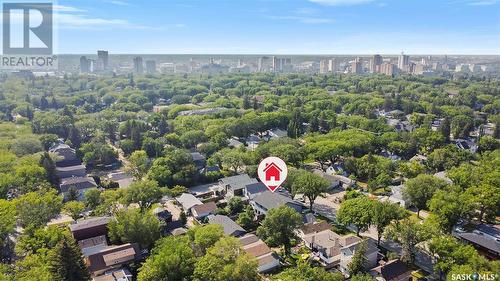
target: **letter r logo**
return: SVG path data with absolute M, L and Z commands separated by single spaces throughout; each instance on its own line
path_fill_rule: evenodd
M 28 55 L 32 54 L 43 55 L 50 55 L 53 51 L 53 8 L 52 3 L 3 3 L 3 53 L 11 55 Z

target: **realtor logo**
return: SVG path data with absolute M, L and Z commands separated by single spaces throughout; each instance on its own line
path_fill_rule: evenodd
M 0 69 L 4 70 L 19 71 L 52 71 L 57 70 L 58 65 L 57 60 L 57 56 L 52 54 L 54 50 L 53 15 L 53 4 L 49 2 L 46 3 L 11 2 L 7 3 L 3 3 L 3 52 L 0 62 Z
M 52 3 L 3 3 L 3 53 L 6 55 L 51 55 L 53 51 L 53 7 Z

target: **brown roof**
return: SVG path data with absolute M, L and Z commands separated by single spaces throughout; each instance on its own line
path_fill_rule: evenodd
M 382 277 L 386 280 L 391 280 L 396 278 L 408 272 L 409 270 L 407 266 L 406 266 L 401 260 L 397 259 L 388 262 L 384 265 L 377 267 L 371 270 L 376 272 Z
M 265 255 L 264 255 L 257 258 L 259 266 L 273 262 L 276 260 L 277 260 L 277 258 L 274 253 L 270 253 Z
M 212 212 L 216 210 L 217 208 L 216 204 L 213 202 L 209 202 L 201 205 L 197 205 L 193 207 L 192 206 L 192 211 L 194 211 L 198 214 L 202 214 Z
M 98 252 L 88 256 L 88 268 L 90 272 L 94 272 L 101 271 L 105 270 L 114 265 L 116 265 L 130 262 L 135 260 L 136 256 L 139 252 L 139 246 L 136 244 L 132 244 L 128 243 L 123 245 L 115 246 L 110 246 L 105 248 Z
M 244 250 L 251 255 L 255 257 L 258 257 L 266 254 L 271 252 L 271 249 L 261 240 L 258 241 L 258 242 L 247 245 L 243 247 Z
M 78 241 L 78 246 L 79 244 L 80 249 L 88 248 L 89 247 L 93 247 L 99 245 L 107 245 L 106 235 L 101 235 L 99 236 L 98 236 L 82 240 Z
M 110 222 L 110 217 L 93 217 L 95 218 L 91 218 L 79 221 L 75 224 L 73 224 L 69 226 L 71 231 L 73 232 L 79 230 L 95 227 L 95 226 L 106 225 Z
M 239 239 L 242 245 L 245 246 L 249 244 L 257 242 L 259 239 L 256 235 L 252 234 L 249 234 L 244 236 Z
M 326 221 L 321 221 L 319 222 L 309 223 L 304 225 L 301 229 L 304 234 L 306 235 L 311 233 L 320 232 L 331 228 L 331 225 Z

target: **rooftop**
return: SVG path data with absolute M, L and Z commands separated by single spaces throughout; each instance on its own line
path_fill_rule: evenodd
M 75 224 L 71 224 L 69 227 L 72 232 L 80 230 L 85 229 L 91 228 L 96 226 L 107 225 L 111 219 L 110 217 L 93 217 L 95 218 L 91 218 L 79 221 Z

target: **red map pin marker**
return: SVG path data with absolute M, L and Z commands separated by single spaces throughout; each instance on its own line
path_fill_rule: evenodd
M 270 191 L 274 192 L 286 179 L 288 171 L 286 163 L 281 159 L 277 157 L 268 157 L 261 161 L 258 167 L 258 176 L 261 181 Z

